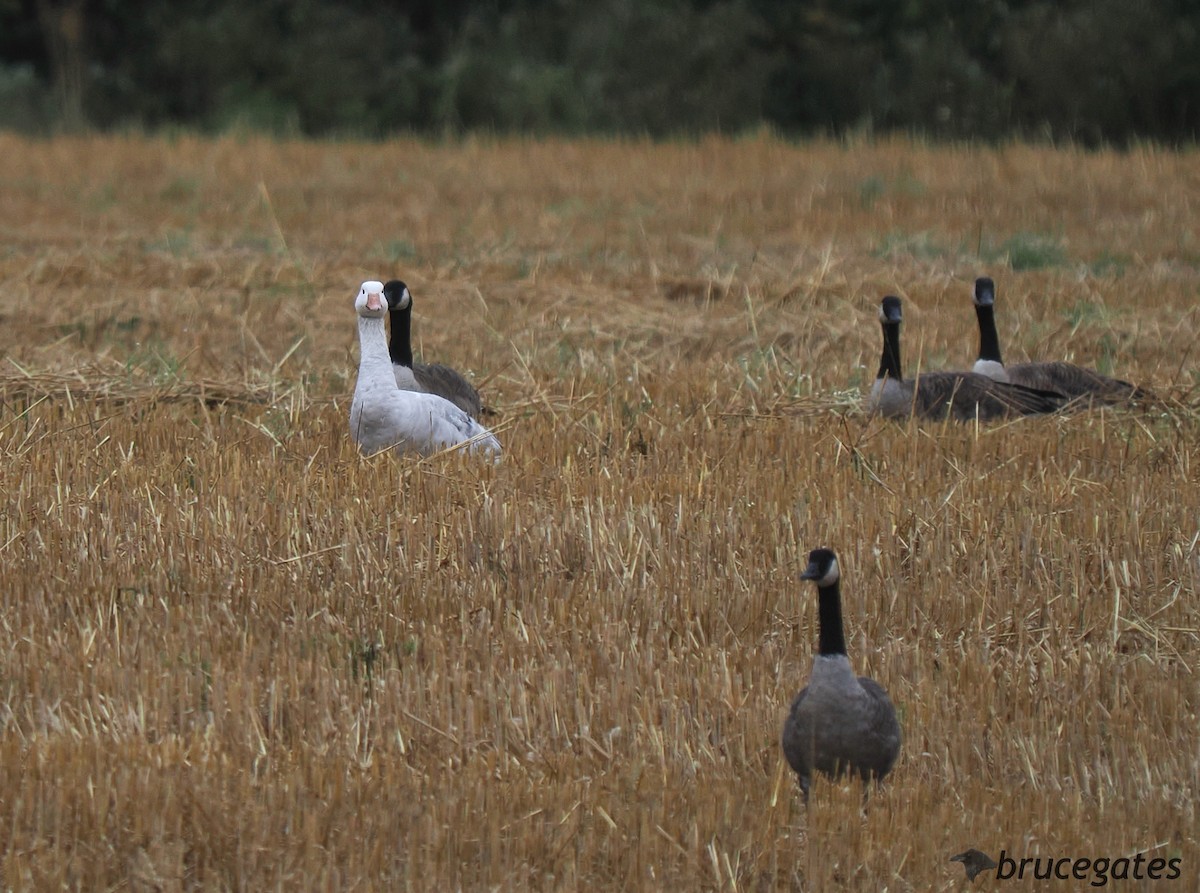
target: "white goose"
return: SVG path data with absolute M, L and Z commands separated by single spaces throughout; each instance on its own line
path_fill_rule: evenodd
M 350 417 L 350 433 L 362 451 L 369 454 L 392 447 L 401 452 L 414 452 L 425 455 L 462 445 L 471 452 L 485 452 L 497 460 L 501 452 L 500 443 L 491 432 L 449 401 L 436 395 L 398 389 L 386 339 L 384 321 L 388 308 L 381 282 L 372 280 L 363 283 L 356 299 L 360 346 L 360 363 Z

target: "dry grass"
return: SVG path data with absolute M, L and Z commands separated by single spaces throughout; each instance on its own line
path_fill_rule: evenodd
M 965 884 L 950 856 L 970 846 L 1022 855 L 1182 857 L 1184 890 L 1198 875 L 1200 665 L 1200 414 L 1196 410 L 1200 207 L 1195 153 L 942 148 L 710 141 L 691 146 L 577 142 L 356 145 L 98 138 L 35 143 L 0 136 L 0 549 L 4 654 L 0 667 L 0 869 L 9 889 L 307 889 L 950 890 Z M 905 296 L 908 365 L 964 366 L 975 349 L 969 283 L 982 271 L 996 275 L 1007 354 L 1103 363 L 1167 396 L 1153 411 L 1109 411 L 990 427 L 886 424 L 860 415 L 857 397 L 877 364 L 876 301 L 887 290 Z M 503 464 L 356 456 L 346 430 L 357 352 L 351 300 L 358 281 L 399 275 L 414 288 L 419 351 L 471 371 L 500 417 Z M 806 679 L 816 635 L 814 593 L 795 579 L 812 546 L 841 552 L 853 661 L 887 685 L 902 714 L 905 748 L 890 784 L 863 811 L 853 786 L 818 785 L 806 815 L 776 742 L 789 700 Z

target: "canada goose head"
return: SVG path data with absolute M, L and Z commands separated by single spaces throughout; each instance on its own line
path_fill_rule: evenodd
M 840 578 L 840 572 L 835 552 L 827 548 L 820 548 L 810 552 L 806 569 L 801 573 L 800 578 L 804 580 L 816 581 L 818 588 L 827 588 L 838 582 Z
M 990 307 L 994 305 L 995 297 L 995 285 L 993 280 L 989 277 L 980 277 L 976 279 L 974 287 L 974 303 L 976 307 Z
M 356 311 L 360 317 L 369 318 L 382 318 L 388 307 L 383 296 L 383 283 L 373 280 L 363 281 L 355 302 Z
M 893 295 L 889 295 L 882 298 L 879 315 L 882 326 L 899 326 L 902 321 L 902 303 L 899 297 Z
M 388 307 L 391 312 L 404 311 L 410 309 L 412 305 L 412 298 L 408 288 L 402 280 L 389 280 L 382 288 L 383 293 L 387 300 Z

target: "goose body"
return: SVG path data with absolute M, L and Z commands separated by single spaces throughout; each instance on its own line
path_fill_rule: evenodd
M 948 415 L 959 421 L 976 419 L 989 420 L 1054 412 L 1065 404 L 1065 398 L 1057 392 L 997 381 L 975 372 L 946 371 L 926 372 L 909 381 L 902 376 L 899 331 L 902 319 L 900 298 L 888 295 L 881 302 L 880 317 L 883 335 L 883 350 L 879 370 L 868 399 L 868 408 L 893 418 L 906 418 L 913 415 L 924 418 L 942 418 Z
M 846 653 L 840 594 L 840 573 L 835 553 L 827 548 L 811 551 L 807 568 L 800 578 L 817 582 L 819 598 L 819 647 L 808 684 L 794 699 L 782 733 L 782 749 L 789 764 L 798 777 L 806 803 L 814 770 L 834 778 L 850 772 L 865 780 L 881 780 L 890 772 L 900 752 L 901 732 L 894 707 L 882 685 L 867 677 L 855 677 Z
M 402 390 L 435 394 L 453 403 L 474 419 L 478 419 L 482 411 L 482 401 L 477 391 L 464 376 L 452 368 L 441 364 L 414 364 L 411 343 L 412 296 L 405 283 L 399 280 L 391 280 L 382 287 L 388 303 L 391 331 L 388 347 L 396 384 Z
M 974 290 L 974 302 L 980 334 L 979 356 L 974 366 L 974 371 L 997 381 L 1061 393 L 1070 400 L 1111 404 L 1146 398 L 1150 394 L 1131 383 L 1104 375 L 1094 370 L 1061 361 L 1031 362 L 1007 366 L 1003 363 L 994 317 L 995 285 L 991 278 L 981 277 L 976 280 Z
M 350 432 L 362 451 L 369 454 L 389 448 L 426 455 L 460 445 L 472 452 L 482 452 L 499 459 L 501 447 L 494 435 L 454 404 L 436 395 L 397 389 L 384 331 L 384 316 L 387 311 L 387 303 L 383 296 L 383 284 L 377 281 L 363 282 L 356 300 L 360 346 L 360 363 L 350 416 Z

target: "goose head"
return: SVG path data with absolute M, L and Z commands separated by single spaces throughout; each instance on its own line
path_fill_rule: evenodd
M 901 298 L 892 295 L 888 295 L 883 298 L 881 302 L 879 316 L 881 323 L 885 326 L 898 325 L 902 322 Z
M 994 305 L 995 297 L 995 285 L 993 280 L 988 277 L 981 277 L 976 279 L 974 289 L 974 303 L 976 307 L 989 307 Z
M 393 312 L 407 310 L 412 304 L 412 298 L 407 286 L 403 281 L 393 279 L 382 286 L 383 293 L 387 301 L 388 309 Z
M 815 581 L 819 588 L 825 588 L 837 582 L 841 576 L 835 552 L 827 548 L 820 548 L 810 552 L 808 565 L 799 577 L 804 580 Z
M 373 280 L 363 281 L 355 302 L 356 311 L 359 316 L 367 318 L 382 318 L 388 307 L 383 295 L 383 283 Z

